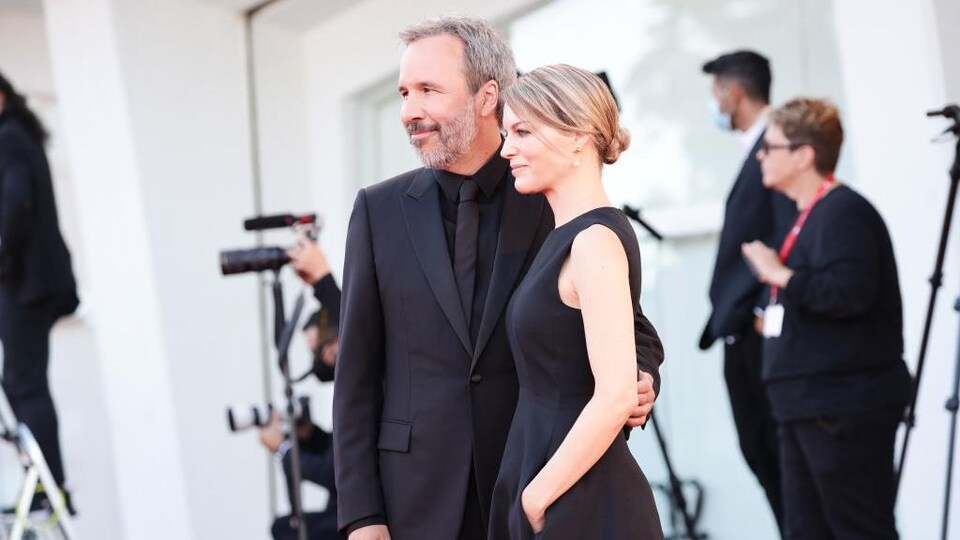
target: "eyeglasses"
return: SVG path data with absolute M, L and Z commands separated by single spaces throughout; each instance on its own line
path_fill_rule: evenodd
M 774 144 L 772 144 L 765 140 L 763 140 L 760 145 L 759 151 L 764 152 L 762 153 L 767 154 L 774 150 L 782 149 L 791 151 L 791 152 L 804 145 L 803 143 Z

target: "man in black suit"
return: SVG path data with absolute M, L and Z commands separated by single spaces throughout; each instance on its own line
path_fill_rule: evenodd
M 27 425 L 37 440 L 57 484 L 62 487 L 65 481 L 58 435 L 58 422 L 47 379 L 49 355 L 49 332 L 57 319 L 74 311 L 79 303 L 69 253 L 60 233 L 51 177 L 43 146 L 47 135 L 43 126 L 9 82 L 0 73 L 0 337 L 3 347 L 3 388 L 19 421 Z
M 742 453 L 765 492 L 778 525 L 782 523 L 782 510 L 776 426 L 761 378 L 762 339 L 756 327 L 757 313 L 765 304 L 766 289 L 759 283 L 740 253 L 740 244 L 761 238 L 769 245 L 778 246 L 796 213 L 795 205 L 785 197 L 763 186 L 761 169 L 756 156 L 766 127 L 771 83 L 771 74 L 768 59 L 753 51 L 735 51 L 705 63 L 702 71 L 713 76 L 712 116 L 720 129 L 739 131 L 741 144 L 745 152 L 744 162 L 726 201 L 724 222 L 720 237 L 717 257 L 709 294 L 713 310 L 700 339 L 699 347 L 705 351 L 718 339 L 725 340 L 724 373 Z
M 340 527 L 353 540 L 485 539 L 490 500 L 517 398 L 518 384 L 504 325 L 505 306 L 555 221 L 543 196 L 519 196 L 507 161 L 498 156 L 501 144 L 499 92 L 515 79 L 516 69 L 508 46 L 487 23 L 473 19 L 443 18 L 410 28 L 400 35 L 407 46 L 400 67 L 401 118 L 424 166 L 359 192 L 350 221 L 345 262 L 339 356 L 334 397 L 334 439 Z M 638 411 L 632 424 L 641 423 L 653 401 L 662 351 L 659 340 L 646 318 L 636 320 L 641 381 Z

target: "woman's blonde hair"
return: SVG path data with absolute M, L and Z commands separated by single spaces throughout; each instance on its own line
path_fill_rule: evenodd
M 609 89 L 599 77 L 588 71 L 565 64 L 556 64 L 540 67 L 519 77 L 516 83 L 505 90 L 503 100 L 520 118 L 537 121 L 560 131 L 584 134 L 590 136 L 603 163 L 613 164 L 629 145 L 630 139 L 629 131 L 620 126 L 617 106 Z

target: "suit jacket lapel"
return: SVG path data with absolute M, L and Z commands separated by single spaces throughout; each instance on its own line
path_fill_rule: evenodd
M 437 191 L 438 186 L 431 172 L 424 168 L 413 180 L 409 189 L 400 197 L 410 240 L 425 276 L 434 295 L 467 353 L 472 356 L 473 352 L 468 329 L 460 303 L 445 237 Z
M 482 353 L 502 313 L 510 298 L 519 275 L 528 256 L 531 245 L 541 220 L 545 201 L 544 197 L 537 195 L 532 196 L 519 194 L 515 189 L 513 175 L 507 175 L 505 187 L 506 190 L 497 251 L 494 263 L 492 278 L 484 309 L 473 359 L 474 366 Z
M 753 175 L 748 175 L 748 171 L 757 161 L 756 155 L 762 145 L 764 138 L 765 130 L 760 133 L 760 134 L 757 140 L 747 156 L 744 160 L 733 187 L 730 192 L 727 199 L 728 204 L 733 198 L 735 192 L 743 188 L 743 184 L 751 181 L 745 178 Z

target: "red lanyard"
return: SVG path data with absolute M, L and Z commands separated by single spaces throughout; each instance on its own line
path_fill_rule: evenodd
M 825 177 L 807 208 L 803 210 L 797 218 L 793 226 L 784 240 L 779 252 L 779 258 L 781 262 L 785 264 L 794 248 L 800 232 L 814 206 L 820 201 L 826 192 L 835 181 L 834 176 L 830 175 Z M 776 303 L 779 289 L 775 284 L 771 288 L 771 295 L 770 299 L 771 303 Z

